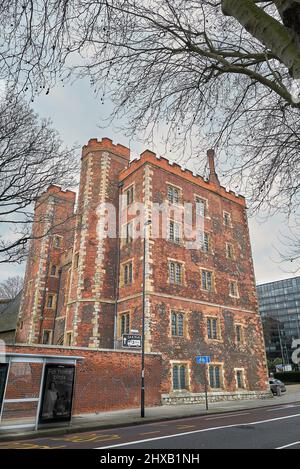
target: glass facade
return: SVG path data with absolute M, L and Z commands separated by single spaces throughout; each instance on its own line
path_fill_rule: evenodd
M 291 347 L 293 339 L 300 338 L 300 276 L 283 280 L 260 285 L 257 286 L 257 290 L 260 312 L 263 326 L 267 357 L 270 362 L 279 359 L 283 365 L 292 365 L 291 357 L 293 350 Z

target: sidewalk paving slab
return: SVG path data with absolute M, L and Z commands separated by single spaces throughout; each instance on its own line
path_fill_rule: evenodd
M 140 409 L 137 408 L 88 414 L 77 415 L 73 417 L 69 426 L 56 425 L 56 426 L 40 428 L 36 431 L 31 430 L 24 432 L 24 429 L 8 431 L 2 430 L 0 425 L 0 442 L 47 437 L 53 435 L 59 435 L 109 429 L 112 428 L 146 424 L 162 421 L 189 418 L 209 414 L 232 412 L 263 407 L 267 407 L 285 404 L 300 403 L 300 384 L 287 386 L 287 392 L 281 396 L 272 397 L 265 399 L 260 399 L 224 401 L 214 402 L 209 404 L 209 409 L 207 412 L 204 404 L 166 405 L 146 408 L 144 418 L 140 418 Z

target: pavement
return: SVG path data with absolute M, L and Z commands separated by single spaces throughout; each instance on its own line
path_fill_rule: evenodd
M 247 410 L 264 408 L 281 405 L 295 405 L 300 402 L 300 384 L 287 386 L 287 392 L 279 396 L 271 397 L 267 399 L 257 399 L 233 401 L 224 401 L 209 403 L 209 409 L 207 412 L 204 404 L 168 405 L 146 408 L 144 418 L 140 418 L 140 409 L 129 409 L 117 411 L 103 412 L 96 414 L 86 414 L 74 416 L 69 426 L 58 426 L 38 429 L 38 431 L 10 430 L 2 430 L 0 425 L 0 441 L 11 441 L 33 439 L 41 438 L 53 435 L 58 435 L 71 434 L 92 431 L 134 426 L 149 424 L 162 421 L 181 419 L 185 419 L 210 414 L 233 413 Z M 8 421 L 4 423 L 8 426 Z

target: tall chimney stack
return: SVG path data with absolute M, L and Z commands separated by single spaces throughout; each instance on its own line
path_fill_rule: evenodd
M 213 183 L 217 185 L 220 185 L 220 183 L 217 175 L 215 169 L 215 159 L 214 161 L 215 156 L 215 152 L 213 149 L 209 149 L 207 152 L 208 161 L 209 165 L 209 182 Z

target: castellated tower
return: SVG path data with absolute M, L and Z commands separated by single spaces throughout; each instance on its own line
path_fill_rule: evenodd
M 16 342 L 34 343 L 44 343 L 51 344 L 54 338 L 53 334 L 58 306 L 58 294 L 60 286 L 63 254 L 72 249 L 74 236 L 74 215 L 75 193 L 71 191 L 63 191 L 60 187 L 52 185 L 39 198 L 36 202 L 31 242 L 28 257 L 22 298 L 16 335 Z
M 119 173 L 128 166 L 130 158 L 129 149 L 119 144 L 114 145 L 110 139 L 104 137 L 101 142 L 93 138 L 83 147 L 82 162 L 77 214 L 77 226 L 75 236 L 69 294 L 67 305 L 65 329 L 65 345 L 112 348 L 114 332 L 115 296 L 115 280 L 117 276 L 117 260 L 118 242 L 116 236 L 104 238 L 99 237 L 101 229 L 100 225 L 99 208 L 104 204 L 110 204 L 117 208 L 119 193 Z

